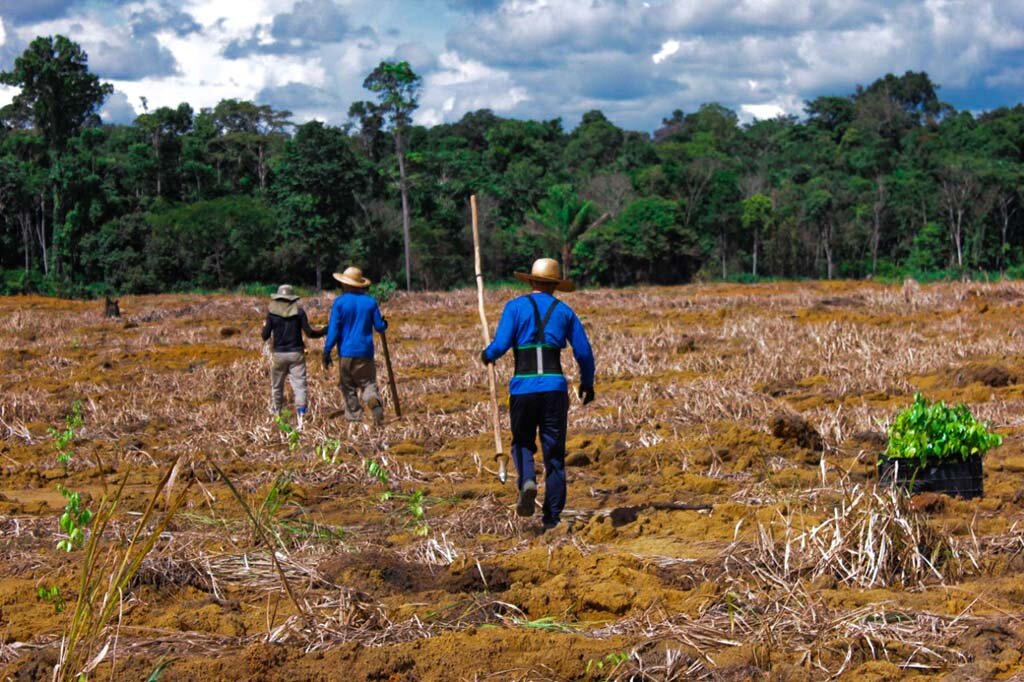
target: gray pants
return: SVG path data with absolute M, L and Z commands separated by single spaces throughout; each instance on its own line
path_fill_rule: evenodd
M 346 417 L 349 421 L 361 421 L 362 408 L 360 397 L 370 409 L 375 422 L 379 424 L 383 421 L 383 407 L 376 381 L 376 366 L 373 358 L 359 358 L 341 357 L 339 363 L 339 386 L 345 399 Z
M 285 377 L 287 377 L 292 389 L 297 409 L 304 411 L 307 405 L 307 372 L 305 352 L 275 353 L 272 356 L 271 380 L 272 384 L 272 406 L 275 413 L 280 412 L 283 406 Z

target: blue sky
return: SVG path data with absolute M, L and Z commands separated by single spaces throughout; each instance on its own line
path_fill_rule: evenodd
M 600 109 L 622 127 L 651 131 L 674 109 L 692 111 L 705 102 L 718 101 L 736 110 L 746 120 L 802 111 L 802 101 L 820 94 L 846 94 L 886 73 L 925 69 L 941 87 L 940 96 L 958 108 L 978 110 L 1019 103 L 1024 89 L 1024 2 L 1003 0 L 101 0 L 0 0 L 0 68 L 6 68 L 34 36 L 62 33 L 84 45 L 94 71 L 117 88 L 101 113 L 107 121 L 130 122 L 146 96 L 150 107 L 188 102 L 198 109 L 228 97 L 254 99 L 293 111 L 297 120 L 319 119 L 341 123 L 352 100 L 367 98 L 361 80 L 381 59 L 406 58 L 425 79 L 417 120 L 425 125 L 458 119 L 465 112 L 486 107 L 506 116 L 561 119 L 572 128 L 585 110 Z M 13 91 L 0 89 L 0 102 L 9 100 Z

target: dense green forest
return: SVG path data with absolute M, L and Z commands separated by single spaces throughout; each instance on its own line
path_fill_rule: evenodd
M 285 281 L 318 288 L 333 269 L 356 262 L 373 277 L 416 288 L 439 289 L 472 281 L 468 197 L 478 194 L 488 276 L 501 279 L 541 255 L 555 254 L 586 284 L 678 283 L 700 278 L 921 276 L 972 271 L 1024 273 L 1024 104 L 975 115 L 944 104 L 927 73 L 888 75 L 845 96 L 821 96 L 806 103 L 806 115 L 740 124 L 736 113 L 715 103 L 669 114 L 654 135 L 620 129 L 595 110 L 568 132 L 560 120 L 528 121 L 502 118 L 485 109 L 467 114 L 457 122 L 427 128 L 411 123 L 421 82 L 406 63 L 383 63 L 366 77 L 367 101 L 352 103 L 345 126 L 292 122 L 290 113 L 248 101 L 227 100 L 197 112 L 188 104 L 147 110 L 130 125 L 104 125 L 96 113 L 113 88 L 88 71 L 87 56 L 72 40 L 38 37 L 0 79 L 20 92 L 0 113 L 0 260 L 6 292 L 39 291 L 77 295 L 233 287 L 243 283 Z

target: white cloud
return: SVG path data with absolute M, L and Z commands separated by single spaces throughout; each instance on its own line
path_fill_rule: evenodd
M 139 112 L 124 93 L 116 90 L 107 100 L 99 112 L 102 121 L 106 123 L 110 123 L 127 124 L 132 122 Z
M 783 108 L 775 104 L 741 104 L 740 109 L 741 119 L 744 114 L 751 119 L 764 120 L 774 118 L 788 113 Z
M 18 89 L 10 86 L 0 85 L 0 106 L 5 106 L 11 103 L 19 91 Z
M 660 50 L 651 56 L 652 61 L 656 64 L 659 64 L 679 51 L 681 44 L 678 40 L 671 39 L 662 43 Z
M 185 6 L 188 12 L 203 26 L 207 28 L 217 26 L 219 30 L 238 38 L 246 36 L 255 26 L 272 21 L 275 15 L 290 10 L 294 4 L 294 0 L 246 0 L 242 2 L 235 0 L 188 0 Z
M 507 71 L 489 67 L 477 61 L 464 59 L 453 52 L 445 52 L 438 57 L 438 70 L 425 76 L 421 105 L 415 116 L 417 122 L 424 125 L 434 125 L 449 120 L 457 119 L 468 112 L 488 107 L 498 113 L 513 111 L 519 105 L 530 100 L 530 96 L 526 88 L 515 82 Z
M 112 81 L 118 89 L 126 93 L 133 102 L 144 96 L 149 100 L 151 107 L 174 106 L 181 102 L 188 102 L 196 109 L 212 106 L 225 98 L 253 98 L 261 89 L 293 82 L 299 82 L 321 87 L 326 81 L 326 72 L 316 59 L 297 56 L 265 55 L 255 56 L 242 60 L 231 60 L 210 49 L 211 33 L 216 35 L 216 30 L 182 37 L 170 35 L 165 37 L 166 43 L 180 66 L 181 75 L 163 78 L 146 78 L 138 80 L 118 80 Z
M 448 42 L 455 51 L 483 63 L 503 67 L 518 81 L 530 83 L 534 101 L 526 113 L 540 116 L 569 115 L 592 102 L 618 122 L 638 122 L 649 129 L 673 107 L 691 111 L 704 102 L 719 101 L 749 116 L 801 112 L 803 100 L 822 94 L 845 94 L 890 72 L 926 71 L 945 89 L 964 89 L 988 79 L 994 83 L 1008 82 L 1014 74 L 995 75 L 1016 50 L 1024 49 L 1024 4 L 989 0 L 962 2 L 947 0 L 705 0 L 701 2 L 614 0 L 549 0 L 542 2 L 507 0 L 495 11 L 484 16 L 471 34 L 453 29 Z M 580 68 L 589 55 L 603 54 L 613 50 L 654 67 L 651 77 L 669 80 L 668 86 L 641 93 L 642 104 L 608 97 L 587 98 L 593 78 L 615 79 L 609 70 L 594 73 Z M 552 96 L 535 86 L 546 81 L 563 90 Z M 657 110 L 666 101 L 671 108 Z
M 797 96 L 787 95 L 779 95 L 767 101 L 739 104 L 738 115 L 742 123 L 747 123 L 757 120 L 765 120 L 788 115 L 800 115 L 803 110 L 803 99 Z
M 823 94 L 844 94 L 889 72 L 924 70 L 949 93 L 983 87 L 1012 90 L 1024 86 L 1018 55 L 1024 50 L 1024 3 L 1001 0 L 609 0 L 491 0 L 487 2 L 383 3 L 378 0 L 332 0 L 352 32 L 328 31 L 314 49 L 289 45 L 290 38 L 279 38 L 278 49 L 244 49 L 228 60 L 223 51 L 230 45 L 271 43 L 275 16 L 298 16 L 295 0 L 70 0 L 61 12 L 34 15 L 63 17 L 26 25 L 0 13 L 0 59 L 8 59 L 34 36 L 65 33 L 82 44 L 99 67 L 122 76 L 113 82 L 134 107 L 143 94 L 153 107 L 189 101 L 196 109 L 226 98 L 276 97 L 302 120 L 313 117 L 341 123 L 351 101 L 370 97 L 361 82 L 380 60 L 395 57 L 410 60 L 425 79 L 417 120 L 426 124 L 452 120 L 483 106 L 507 115 L 548 119 L 561 116 L 569 127 L 588 109 L 599 108 L 620 125 L 652 130 L 672 109 L 695 110 L 701 103 L 717 101 L 735 109 L 744 120 L 800 112 L 803 100 Z M 146 9 L 156 19 L 142 36 L 132 36 L 132 13 Z M 158 60 L 145 70 L 143 60 L 163 53 L 172 55 L 178 74 Z M 191 27 L 185 30 L 166 24 L 172 10 Z
M 1007 67 L 990 76 L 985 79 L 985 85 L 992 88 L 1005 87 L 1024 87 L 1024 67 Z

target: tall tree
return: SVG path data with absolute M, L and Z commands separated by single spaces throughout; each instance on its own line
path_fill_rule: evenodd
M 982 187 L 977 175 L 967 162 L 959 161 L 943 167 L 939 174 L 940 203 L 946 218 L 947 227 L 953 245 L 957 268 L 963 268 L 964 262 L 965 240 L 971 227 L 970 222 L 972 208 L 981 196 Z
M 147 111 L 135 119 L 135 124 L 147 133 L 153 151 L 155 166 L 156 197 L 164 196 L 165 176 L 168 169 L 180 177 L 181 165 L 181 138 L 191 129 L 193 121 L 193 112 L 191 106 L 183 102 L 177 108 L 161 107 L 151 112 Z
M 1020 204 L 1021 192 L 1024 187 L 1024 169 L 1005 163 L 997 163 L 993 173 L 995 186 L 993 192 L 994 202 L 998 212 L 997 217 L 1000 230 L 1000 248 L 998 254 L 998 266 L 1001 272 L 1005 271 L 1007 253 L 1009 249 L 1009 230 L 1011 222 L 1020 210 Z
M 226 99 L 219 102 L 209 113 L 218 135 L 212 142 L 218 156 L 218 170 L 222 161 L 236 172 L 236 183 L 245 186 L 255 181 L 261 195 L 265 192 L 270 172 L 268 149 L 278 150 L 283 146 L 287 132 L 293 125 L 290 120 L 291 112 L 286 110 L 275 110 L 268 105 L 261 105 L 245 100 Z
M 564 152 L 564 156 L 568 167 L 582 176 L 590 175 L 600 168 L 611 166 L 617 158 L 623 141 L 622 131 L 608 120 L 601 111 L 596 110 L 585 113 L 580 124 L 572 134 Z
M 281 216 L 275 259 L 289 271 L 309 269 L 296 266 L 312 261 L 316 287 L 321 288 L 324 268 L 339 264 L 328 259 L 346 248 L 351 251 L 341 255 L 352 258 L 351 218 L 356 209 L 355 191 L 361 183 L 358 162 L 350 147 L 350 141 L 343 130 L 312 121 L 299 127 L 293 139 L 288 142 L 275 168 L 275 179 L 271 186 L 270 195 Z
M 403 134 L 410 123 L 412 114 L 418 106 L 418 96 L 423 81 L 412 69 L 407 61 L 392 62 L 383 61 L 364 79 L 363 87 L 377 94 L 379 111 L 386 117 L 391 126 L 395 142 L 395 148 L 399 169 L 399 183 L 402 206 L 406 285 L 407 290 L 411 289 L 412 277 L 410 225 L 410 212 L 405 152 L 403 141 Z
M 61 156 L 71 138 L 87 123 L 98 124 L 97 109 L 113 91 L 113 85 L 102 83 L 96 75 L 89 72 L 87 55 L 80 46 L 64 36 L 37 37 L 15 61 L 11 71 L 0 72 L 0 83 L 21 89 L 12 102 L 13 109 L 23 113 L 46 142 L 49 151 L 52 239 L 59 242 L 64 220 L 64 213 L 58 179 L 63 171 L 61 167 Z M 61 258 L 52 254 L 54 268 L 59 272 Z M 45 234 L 45 222 L 41 228 Z
M 60 34 L 55 37 L 37 37 L 15 61 L 12 71 L 0 72 L 0 83 L 21 89 L 12 102 L 29 114 L 34 125 L 53 151 L 62 151 L 71 137 L 87 122 L 95 119 L 97 109 L 113 91 L 113 85 L 100 82 L 99 78 L 88 70 L 86 54 L 79 45 Z
M 773 209 L 771 199 L 762 193 L 757 193 L 743 200 L 741 220 L 744 228 L 750 230 L 752 235 L 752 273 L 755 278 L 758 274 L 758 258 L 759 246 L 762 234 L 770 229 L 774 221 Z
M 817 231 L 819 249 L 824 252 L 826 259 L 826 279 L 832 279 L 834 271 L 834 241 L 836 214 L 835 200 L 826 179 L 815 183 L 815 187 L 807 195 L 803 207 L 805 219 L 815 227 Z

